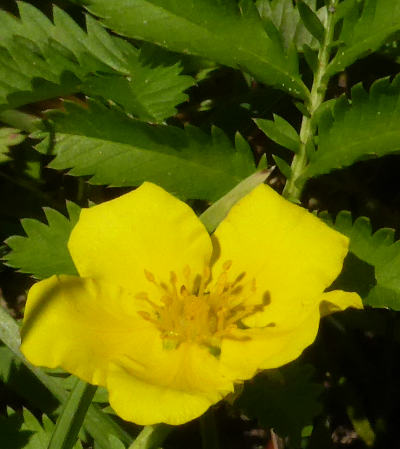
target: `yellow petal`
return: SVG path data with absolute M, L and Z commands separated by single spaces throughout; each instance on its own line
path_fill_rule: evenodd
M 144 275 L 144 270 L 151 272 L 158 281 L 169 282 L 170 271 L 175 271 L 179 280 L 185 266 L 190 265 L 192 275 L 203 274 L 204 266 L 209 263 L 212 247 L 209 235 L 190 207 L 154 184 L 144 183 L 141 187 L 118 198 L 82 211 L 78 222 L 72 232 L 68 247 L 77 269 L 81 276 L 102 279 L 136 291 L 148 290 L 149 284 Z
M 119 362 L 111 366 L 107 382 L 107 387 L 109 391 L 110 403 L 118 415 L 124 419 L 142 425 L 148 425 L 162 422 L 175 425 L 181 424 L 191 420 L 201 415 L 213 404 L 221 400 L 224 396 L 233 391 L 233 384 L 221 376 L 217 360 L 204 348 L 184 343 L 177 350 L 164 350 L 163 353 L 156 348 L 155 357 L 133 360 L 127 357 Z
M 210 398 L 200 394 L 165 388 L 165 387 L 148 383 L 136 378 L 129 372 L 120 367 L 116 367 L 110 371 L 108 386 L 110 394 L 110 404 L 117 414 L 124 419 L 140 425 L 149 425 L 163 422 L 172 425 L 179 425 L 187 422 L 201 415 L 214 403 L 220 400 L 222 396 L 216 395 L 215 399 Z
M 232 260 L 230 276 L 234 277 L 246 272 L 246 278 L 249 282 L 254 278 L 256 282 L 256 293 L 252 301 L 260 304 L 266 297 L 270 303 L 263 312 L 245 320 L 246 324 L 252 326 L 264 326 L 272 321 L 278 325 L 295 326 L 305 309 L 316 306 L 323 291 L 328 287 L 341 271 L 343 261 L 348 249 L 348 239 L 341 234 L 331 229 L 320 220 L 304 209 L 287 201 L 267 185 L 260 185 L 233 207 L 226 218 L 217 229 L 213 237 L 215 251 L 212 259 L 217 259 L 213 269 L 214 279 L 223 269 L 223 265 L 226 260 Z
M 325 316 L 329 314 L 344 310 L 350 307 L 358 309 L 362 309 L 363 305 L 362 301 L 360 297 L 357 293 L 352 292 L 348 292 L 340 290 L 332 290 L 334 291 L 327 292 L 320 296 L 320 302 L 321 300 L 320 310 L 321 316 Z
M 222 345 L 220 359 L 221 365 L 228 371 L 238 379 L 245 380 L 254 376 L 258 370 L 275 368 L 283 365 L 299 357 L 305 348 L 309 346 L 314 341 L 318 331 L 319 323 L 319 314 L 318 307 L 315 307 L 308 312 L 307 316 L 299 317 L 299 321 L 297 326 L 290 329 L 282 329 L 277 326 L 272 327 L 248 329 L 241 334 L 251 337 L 244 341 L 229 339 L 225 339 Z
M 55 276 L 34 285 L 29 291 L 22 330 L 22 342 L 21 349 L 26 358 L 35 365 L 53 368 L 60 367 L 93 384 L 105 385 L 105 382 L 109 361 L 125 351 L 141 325 L 148 326 L 139 316 L 134 308 L 133 297 L 121 289 L 101 282 L 70 276 Z

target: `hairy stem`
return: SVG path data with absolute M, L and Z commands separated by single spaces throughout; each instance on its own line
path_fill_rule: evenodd
M 301 145 L 299 151 L 294 157 L 291 165 L 292 173 L 291 177 L 287 181 L 283 193 L 284 196 L 290 200 L 297 202 L 300 200 L 301 195 L 305 182 L 299 179 L 303 172 L 307 164 L 307 147 L 312 141 L 315 131 L 313 118 L 315 113 L 324 100 L 329 79 L 326 75 L 326 70 L 329 63 L 332 42 L 334 35 L 334 24 L 335 26 L 334 16 L 338 0 L 331 0 L 328 5 L 328 16 L 325 31 L 324 38 L 319 51 L 318 58 L 318 65 L 314 75 L 310 98 L 307 107 L 309 113 L 309 117 L 303 116 L 300 134 Z

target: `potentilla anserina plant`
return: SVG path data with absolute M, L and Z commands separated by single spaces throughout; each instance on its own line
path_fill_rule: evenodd
M 211 236 L 189 206 L 154 184 L 145 183 L 139 189 L 115 199 L 82 211 L 78 222 L 71 234 L 68 247 L 80 276 L 54 276 L 35 284 L 29 292 L 22 332 L 22 353 L 35 365 L 63 368 L 90 383 L 107 387 L 111 405 L 122 418 L 140 424 L 168 423 L 180 424 L 200 416 L 212 405 L 234 391 L 234 387 L 263 369 L 279 367 L 298 357 L 315 339 L 319 323 L 321 302 L 327 302 L 333 311 L 351 306 L 361 308 L 362 304 L 358 294 L 336 290 L 325 292 L 338 275 L 348 250 L 348 239 L 328 226 L 304 209 L 285 200 L 269 187 L 260 185 L 235 205 Z

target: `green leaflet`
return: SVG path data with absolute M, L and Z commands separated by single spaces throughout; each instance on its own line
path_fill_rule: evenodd
M 219 198 L 256 170 L 250 147 L 244 139 L 238 135 L 236 141 L 236 149 L 221 130 L 214 128 L 211 137 L 193 126 L 188 126 L 184 130 L 173 126 L 153 125 L 131 119 L 117 110 L 91 102 L 88 110 L 71 103 L 66 104 L 67 113 L 53 113 L 50 117 L 54 120 L 56 131 L 56 139 L 54 151 L 56 156 L 49 166 L 56 169 L 71 169 L 69 173 L 76 176 L 91 176 L 90 183 L 117 186 L 137 186 L 146 181 L 151 181 L 180 197 L 213 201 Z M 47 151 L 46 143 L 38 147 L 38 151 Z
M 282 47 L 279 39 L 271 39 L 265 31 L 255 5 L 250 1 L 240 8 L 235 0 L 188 0 L 183 2 L 179 0 L 116 0 L 112 2 L 105 0 L 90 0 L 84 3 L 91 12 L 102 18 L 104 23 L 113 30 L 126 36 L 154 43 L 173 51 L 205 57 L 234 68 L 239 68 L 252 74 L 260 81 L 284 90 L 297 97 L 308 98 L 308 90 L 299 77 L 297 55 L 292 52 L 286 53 Z
M 25 273 L 31 273 L 35 277 L 42 280 L 55 274 L 77 274 L 75 267 L 67 248 L 67 243 L 71 232 L 79 217 L 80 209 L 76 204 L 69 202 L 67 205 L 69 219 L 65 217 L 55 210 L 48 208 L 44 210 L 49 225 L 33 219 L 22 219 L 22 225 L 28 237 L 17 236 L 13 236 L 6 240 L 7 245 L 12 249 L 5 257 L 7 265 L 16 268 Z
M 360 217 L 353 223 L 351 213 L 347 211 L 342 211 L 337 216 L 335 222 L 331 224 L 335 229 L 347 236 L 350 240 L 350 252 L 354 254 L 360 260 L 365 262 L 374 268 L 375 281 L 375 285 L 370 285 L 363 298 L 364 304 L 376 307 L 380 307 L 391 308 L 395 310 L 400 310 L 400 241 L 394 242 L 394 230 L 385 228 L 380 229 L 372 234 L 372 228 L 369 219 L 365 217 Z M 368 280 L 363 279 L 364 285 Z
M 356 0 L 345 0 L 339 7 L 337 13 L 338 17 L 344 16 L 343 25 L 338 41 L 341 44 L 336 55 L 329 65 L 325 76 L 331 76 L 338 72 L 342 71 L 358 59 L 377 50 L 391 35 L 400 30 L 400 2 L 393 0 L 365 0 L 363 3 Z
M 16 448 L 25 449 L 48 449 L 48 445 L 54 428 L 54 424 L 47 415 L 42 415 L 42 422 L 39 422 L 33 414 L 28 410 L 24 408 L 21 415 L 10 408 L 7 409 L 8 417 L 0 416 L 0 447 L 10 449 Z M 74 444 L 73 449 L 83 449 L 79 441 Z
M 178 64 L 166 66 L 157 65 L 157 59 L 149 63 L 146 50 L 140 51 L 125 41 L 110 35 L 94 18 L 86 17 L 87 33 L 77 25 L 67 14 L 57 7 L 54 8 L 54 24 L 35 7 L 20 1 L 19 8 L 21 19 L 17 19 L 3 11 L 0 11 L 0 21 L 2 25 L 0 32 L 0 109 L 12 108 L 37 101 L 80 92 L 112 100 L 123 107 L 126 111 L 142 119 L 157 122 L 175 114 L 175 106 L 187 100 L 187 95 L 182 92 L 194 84 L 192 77 L 180 75 L 181 69 Z
M 17 145 L 25 140 L 26 136 L 20 134 L 20 130 L 12 128 L 4 127 L 0 129 L 0 164 L 9 160 L 10 158 L 8 155 L 9 147 Z
M 307 4 L 304 0 L 298 0 L 297 5 L 301 18 L 305 26 L 310 33 L 322 44 L 324 36 L 325 29 L 322 23 L 314 11 Z
M 272 140 L 278 144 L 296 153 L 298 152 L 300 145 L 300 138 L 296 130 L 284 119 L 277 114 L 273 114 L 274 120 L 256 119 L 254 120 L 257 126 Z
M 256 418 L 262 427 L 272 428 L 282 437 L 290 437 L 290 447 L 300 447 L 301 432 L 304 427 L 312 424 L 313 419 L 322 409 L 319 399 L 323 387 L 311 381 L 314 371 L 312 366 L 295 362 L 278 369 L 268 370 L 258 376 L 251 382 L 245 383 L 243 392 L 235 404 L 250 418 Z
M 318 124 L 318 150 L 310 155 L 310 162 L 302 176 L 309 178 L 328 173 L 332 170 L 349 166 L 362 159 L 373 157 L 379 157 L 400 151 L 400 129 L 398 125 L 400 118 L 400 76 L 397 76 L 391 84 L 387 78 L 376 81 L 371 87 L 368 94 L 360 84 L 355 86 L 351 93 L 351 102 L 343 96 L 336 101 L 333 108 L 328 108 L 322 112 Z
M 298 8 L 291 0 L 256 0 L 256 4 L 259 11 L 260 15 L 264 22 L 272 21 L 272 22 L 281 35 L 285 48 L 289 48 L 294 42 L 298 51 L 302 51 L 305 43 L 314 49 L 318 49 L 318 42 L 307 29 L 301 19 Z M 323 24 L 327 16 L 327 10 L 325 6 L 316 11 L 316 1 L 316 0 L 305 0 L 304 2 L 315 12 Z

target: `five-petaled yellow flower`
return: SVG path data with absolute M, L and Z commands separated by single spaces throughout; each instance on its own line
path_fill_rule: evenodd
M 235 385 L 255 375 L 258 370 L 278 367 L 298 357 L 304 349 L 314 341 L 319 323 L 321 302 L 335 310 L 362 306 L 358 295 L 337 290 L 323 293 L 340 273 L 348 247 L 348 239 L 330 228 L 304 209 L 285 200 L 266 185 L 259 186 L 235 205 L 211 237 L 194 213 L 188 206 L 154 184 L 146 183 L 139 188 L 114 200 L 83 210 L 70 238 L 68 247 L 80 277 L 61 275 L 36 283 L 29 292 L 22 334 L 22 351 L 33 364 L 48 367 L 61 367 L 90 383 L 107 387 L 111 405 L 122 418 L 140 424 L 166 423 L 180 424 L 199 416 L 212 405 L 233 391 Z

